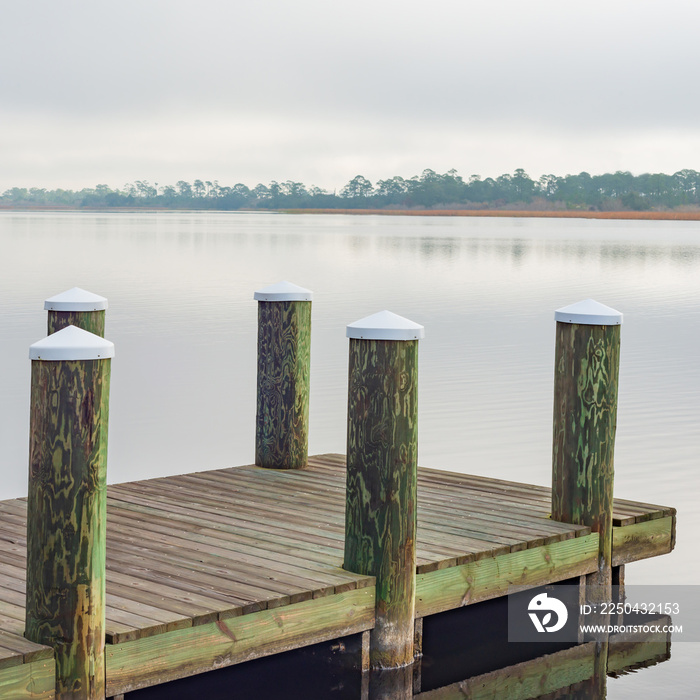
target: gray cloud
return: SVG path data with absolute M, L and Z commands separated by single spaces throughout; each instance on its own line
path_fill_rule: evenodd
M 322 185 L 340 184 L 357 172 L 410 175 L 422 167 L 454 167 L 468 175 L 470 162 L 485 175 L 521 166 L 534 171 L 575 171 L 582 162 L 593 172 L 618 167 L 645 171 L 699 166 L 697 114 L 700 100 L 694 87 L 700 5 L 679 0 L 665 2 L 595 1 L 582 4 L 558 0 L 481 2 L 446 0 L 426 2 L 243 2 L 163 0 L 111 3 L 45 1 L 5 4 L 0 29 L 0 143 L 4 165 L 0 185 L 80 183 L 149 177 L 217 177 L 222 180 L 311 179 Z

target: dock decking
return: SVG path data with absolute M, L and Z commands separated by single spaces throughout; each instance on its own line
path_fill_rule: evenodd
M 311 457 L 307 470 L 278 470 L 246 466 L 108 486 L 106 650 L 107 696 L 301 646 L 373 628 L 375 605 L 374 578 L 343 571 L 345 487 L 345 459 L 340 454 Z M 418 471 L 418 513 L 416 618 L 506 594 L 511 585 L 537 586 L 594 572 L 597 566 L 598 536 L 587 527 L 564 524 L 550 520 L 550 488 L 422 468 Z M 0 503 L 0 695 L 8 698 L 8 688 L 32 687 L 32 698 L 53 697 L 53 651 L 24 640 L 26 543 L 26 502 L 21 498 Z M 672 551 L 675 537 L 675 509 L 614 499 L 613 566 Z

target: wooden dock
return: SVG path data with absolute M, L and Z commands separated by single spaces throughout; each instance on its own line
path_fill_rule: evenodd
M 352 636 L 366 697 L 380 697 L 383 679 L 402 680 L 402 698 L 421 691 L 423 620 L 429 616 L 504 596 L 518 589 L 574 580 L 582 602 L 613 601 L 628 562 L 671 552 L 675 541 L 674 509 L 613 498 L 621 313 L 590 299 L 556 311 L 552 489 L 418 467 L 418 342 L 425 335 L 423 326 L 386 310 L 347 325 L 349 356 L 347 454 L 308 457 L 311 291 L 285 281 L 258 291 L 258 382 L 254 465 L 106 486 L 110 378 L 114 344 L 103 338 L 106 298 L 76 288 L 46 300 L 49 336 L 31 345 L 30 430 L 28 498 L 0 502 L 0 699 L 100 700 L 269 655 Z M 606 641 L 562 654 L 563 686 L 600 681 L 628 660 L 648 661 L 664 655 L 666 638 L 650 651 L 634 646 L 612 653 Z M 517 669 L 524 692 L 555 660 L 546 658 Z M 500 688 L 506 671 L 475 681 L 485 688 Z
M 375 579 L 342 570 L 346 476 L 345 457 L 331 454 L 312 457 L 304 470 L 277 470 L 246 466 L 109 486 L 107 510 L 106 697 L 275 653 L 372 629 L 375 621 Z M 551 492 L 548 488 L 419 467 L 416 601 L 415 618 L 423 617 L 506 594 L 512 585 L 535 586 L 593 573 L 597 570 L 598 536 L 588 527 L 551 521 Z M 0 503 L 0 698 L 52 698 L 54 690 L 53 650 L 25 640 L 26 500 L 18 499 Z M 613 517 L 613 567 L 672 551 L 675 537 L 675 510 L 615 498 Z

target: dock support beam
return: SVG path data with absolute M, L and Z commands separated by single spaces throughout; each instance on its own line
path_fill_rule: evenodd
M 349 325 L 349 376 L 345 537 L 344 569 L 376 577 L 376 624 L 370 635 L 370 664 L 373 669 L 391 669 L 413 664 L 413 657 L 416 566 L 417 418 L 417 374 L 418 340 L 424 335 L 423 327 L 399 316 L 385 311 Z
M 32 359 L 27 544 L 26 638 L 32 641 L 54 647 L 56 663 L 56 699 L 104 700 L 105 695 L 105 631 L 106 468 L 111 356 L 115 353 L 113 343 L 74 326 L 69 326 L 32 345 L 29 353 Z
M 282 282 L 255 292 L 254 297 L 258 302 L 258 356 L 255 464 L 262 467 L 284 469 L 302 469 L 308 464 L 308 430 L 310 375 L 310 341 L 312 292 L 287 282 Z
M 48 311 L 48 325 L 47 334 L 50 335 L 66 327 L 72 325 L 104 338 L 106 309 L 108 305 L 107 299 L 77 287 L 45 300 L 44 308 Z
M 553 437 L 552 519 L 564 522 L 590 526 L 593 532 L 599 532 L 598 572 L 588 575 L 586 584 L 587 598 L 591 600 L 611 601 L 612 590 L 612 514 L 615 440 L 617 413 L 621 313 L 590 299 L 559 310 L 555 313 L 556 333 Z

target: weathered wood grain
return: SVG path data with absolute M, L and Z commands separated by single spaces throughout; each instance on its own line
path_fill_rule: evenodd
M 20 635 L 12 634 L 6 631 L 0 630 L 0 646 L 5 650 L 19 656 L 20 663 L 29 663 L 44 659 L 53 659 L 53 650 L 49 647 L 31 642 Z
M 583 325 L 557 322 L 556 327 L 553 438 L 552 498 L 552 519 L 588 526 L 601 535 L 597 576 L 589 580 L 587 588 L 595 596 L 598 592 L 604 601 L 609 599 L 611 590 L 612 528 L 614 460 L 620 351 L 620 326 Z
M 75 326 L 82 329 L 104 338 L 106 311 L 100 310 L 87 312 L 83 311 L 61 311 L 49 310 L 47 323 L 48 329 L 48 336 L 71 325 Z
M 46 659 L 7 668 L 0 668 L 0 698 L 6 698 L 10 700 L 55 700 L 55 663 L 53 659 Z
M 422 617 L 508 594 L 510 586 L 536 586 L 591 573 L 597 569 L 598 533 L 593 533 L 587 536 L 562 541 L 546 546 L 507 554 L 417 576 L 415 617 Z
M 612 565 L 617 566 L 647 558 L 661 555 L 671 552 L 674 547 L 675 516 L 671 516 L 647 521 L 624 527 L 613 529 L 612 544 Z
M 413 628 L 416 564 L 417 490 L 417 381 L 418 341 L 361 340 L 350 338 L 349 366 L 346 500 L 344 569 L 376 577 L 377 597 L 377 623 L 371 634 L 371 662 L 373 668 L 391 668 L 410 664 L 413 659 Z
M 258 301 L 258 372 L 255 464 L 262 467 L 286 469 L 298 469 L 306 466 L 308 459 L 308 419 L 309 409 L 311 301 Z
M 56 688 L 58 697 L 95 699 L 104 697 L 105 558 L 107 434 L 109 409 L 110 359 L 99 360 L 48 362 L 32 361 L 27 542 L 27 584 L 26 637 L 35 642 L 52 646 L 56 653 L 57 675 Z
M 253 614 L 108 647 L 106 657 L 108 696 L 237 663 L 258 657 L 371 629 L 374 623 L 374 587 L 368 587 L 333 596 L 307 601 L 275 610 L 263 611 Z

